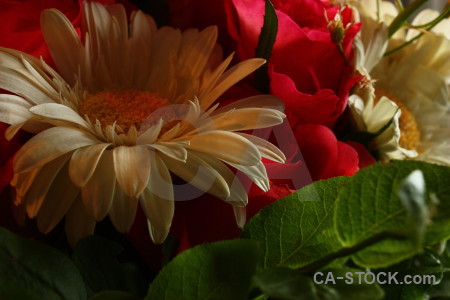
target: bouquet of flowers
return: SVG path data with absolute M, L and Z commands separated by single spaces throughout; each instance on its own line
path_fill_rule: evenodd
M 450 297 L 450 246 L 450 129 L 450 4 L 439 10 L 423 9 L 428 0 L 402 1 L 360 0 L 335 1 L 329 0 L 54 0 L 36 1 L 0 0 L 0 228 L 0 299 L 121 299 L 441 299 Z

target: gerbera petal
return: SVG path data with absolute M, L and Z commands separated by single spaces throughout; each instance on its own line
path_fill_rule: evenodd
M 251 166 L 252 165 L 257 165 L 261 159 L 258 149 L 246 139 L 236 134 L 230 132 L 214 130 L 216 131 L 211 131 L 192 136 L 189 140 L 190 144 L 187 148 L 211 155 L 227 162 Z
M 248 166 L 236 164 L 228 163 L 228 164 L 242 172 L 253 181 L 256 185 L 262 189 L 262 190 L 267 192 L 270 188 L 270 186 L 266 171 L 264 164 L 261 161 L 259 164 L 252 166 Z
M 206 125 L 200 125 L 199 132 L 209 127 L 219 130 L 230 131 L 241 131 L 254 129 L 265 128 L 281 124 L 285 116 L 282 112 L 273 109 L 255 108 L 246 108 L 242 109 L 237 109 L 212 116 L 211 120 L 212 122 L 205 121 Z
M 245 225 L 247 216 L 247 212 L 245 207 L 239 207 L 233 206 L 233 210 L 236 221 L 237 224 L 239 228 L 243 229 Z
M 214 47 L 216 43 L 218 31 L 216 26 L 211 26 L 198 33 L 194 35 L 194 39 L 185 39 L 186 33 L 184 33 L 179 61 L 179 69 L 186 72 L 191 77 L 197 79 L 201 73 L 204 69 Z
M 109 216 L 112 223 L 118 231 L 123 233 L 129 231 L 134 221 L 137 210 L 138 202 L 137 198 L 127 197 L 122 191 L 119 185 L 116 183 L 115 187 L 114 198 L 109 212 Z
M 162 160 L 155 154 L 151 164 L 151 177 L 147 187 L 142 194 L 140 200 L 141 206 L 148 220 L 149 233 L 153 241 L 158 244 L 162 243 L 166 238 L 170 228 L 174 213 L 174 193 L 170 173 Z
M 221 77 L 224 72 L 231 62 L 234 56 L 234 53 L 232 53 L 222 62 L 217 67 L 211 74 L 206 73 L 204 77 L 205 77 L 201 85 L 200 92 L 198 96 L 200 100 L 201 104 L 201 109 L 205 110 L 212 105 L 210 104 L 215 101 L 210 99 L 208 95 L 214 88 L 217 82 Z
M 80 54 L 82 50 L 82 44 L 77 34 L 72 25 L 65 15 L 56 9 L 50 9 L 42 12 L 41 15 L 41 27 L 44 38 L 58 69 L 69 84 L 73 85 L 75 83 L 75 79 L 78 69 L 78 62 L 80 59 Z
M 278 148 L 271 143 L 259 137 L 244 133 L 236 133 L 253 143 L 258 149 L 261 154 L 262 157 L 269 159 L 276 162 L 283 163 L 287 160 L 283 152 Z
M 90 179 L 93 174 L 102 155 L 106 148 L 112 144 L 106 143 L 99 144 L 80 148 L 74 151 L 71 158 L 69 168 L 69 174 L 71 179 L 73 183 L 79 187 L 84 187 L 85 185 Z
M 160 132 L 163 125 L 163 121 L 161 118 L 155 125 L 150 127 L 144 132 L 138 136 L 136 144 L 151 144 L 155 142 Z
M 93 234 L 94 232 L 96 222 L 89 217 L 84 206 L 82 202 L 81 197 L 74 200 L 74 202 L 72 206 L 68 212 L 65 219 L 65 229 L 66 235 L 69 243 L 73 248 L 79 240 L 83 238 Z
M 36 117 L 32 117 L 32 118 L 22 122 L 14 124 L 9 127 L 8 128 L 5 133 L 5 138 L 9 141 L 15 136 L 20 129 L 22 129 L 28 132 L 36 134 L 41 132 L 51 127 L 51 125 L 46 123 L 39 122 L 39 121 Z
M 82 200 L 88 213 L 93 220 L 100 221 L 107 215 L 112 203 L 115 191 L 114 191 L 116 179 L 115 173 L 114 171 L 113 156 L 112 150 L 107 150 L 102 152 L 101 156 L 96 164 L 95 171 L 82 189 Z
M 0 121 L 9 124 L 14 124 L 18 123 L 23 122 L 32 117 L 34 115 L 28 110 L 32 105 L 28 101 L 21 97 L 14 95 L 4 94 L 0 94 Z
M 234 206 L 243 207 L 248 204 L 248 199 L 247 192 L 237 175 L 227 166 L 222 162 L 214 157 L 197 152 L 195 152 L 195 156 L 201 159 L 206 163 L 213 169 L 217 171 L 225 180 L 230 190 L 228 197 L 224 198 L 217 197 L 223 200 L 228 203 Z
M 37 224 L 39 231 L 45 234 L 51 231 L 62 219 L 72 205 L 79 192 L 79 188 L 72 184 L 68 175 L 68 162 L 61 169 L 55 178 L 37 215 Z
M 46 118 L 64 121 L 65 122 L 70 122 L 76 125 L 78 125 L 85 129 L 89 129 L 89 124 L 76 112 L 71 108 L 65 105 L 54 103 L 47 103 L 43 104 L 37 105 L 29 109 L 31 112 L 39 116 Z
M 242 79 L 250 74 L 263 65 L 266 61 L 263 59 L 258 58 L 254 58 L 239 63 L 231 68 L 222 75 L 219 80 L 215 88 L 202 99 L 201 107 L 204 109 L 208 108 L 213 102 L 227 90 L 232 86 Z
M 150 160 L 149 151 L 144 145 L 139 145 L 130 147 L 126 146 L 121 146 L 114 148 L 113 152 L 114 164 L 114 169 L 117 177 L 117 181 L 122 190 L 127 196 L 136 198 L 140 196 L 147 184 L 150 176 Z
M 212 113 L 215 115 L 229 111 L 234 109 L 253 108 L 258 107 L 263 108 L 267 108 L 279 110 L 281 112 L 283 112 L 285 107 L 284 102 L 280 99 L 271 95 L 256 95 L 232 102 L 219 108 Z
M 16 173 L 22 173 L 41 166 L 66 153 L 82 147 L 100 143 L 94 137 L 77 129 L 64 127 L 55 127 L 46 130 L 32 138 L 21 148 L 17 154 L 14 167 Z
M 54 102 L 53 98 L 51 97 L 45 89 L 30 77 L 16 70 L 5 68 L 0 66 L 0 89 L 3 89 L 23 97 L 30 102 L 35 104 L 44 103 Z
M 41 170 L 41 168 L 37 168 L 27 172 L 18 174 L 14 174 L 13 180 L 11 181 L 11 185 L 15 187 L 16 189 L 16 195 L 17 199 L 15 203 L 16 204 L 22 203 L 23 198 L 28 190 L 32 184 L 35 178 L 39 173 Z
M 28 190 L 24 197 L 24 201 L 27 213 L 29 218 L 33 218 L 37 215 L 48 192 L 54 181 L 61 169 L 66 163 L 69 158 L 68 154 L 57 158 L 46 164 L 41 170 L 38 175 L 39 179 L 35 179 Z
M 155 149 L 172 158 L 183 162 L 186 162 L 187 156 L 187 152 L 186 148 L 188 145 L 187 143 L 175 142 L 160 142 L 150 146 L 150 147 Z
M 229 197 L 230 193 L 227 183 L 221 175 L 214 169 L 202 160 L 188 151 L 186 163 L 166 156 L 161 156 L 165 164 L 171 172 L 175 174 L 188 183 L 201 190 L 209 193 L 221 199 L 225 199 Z

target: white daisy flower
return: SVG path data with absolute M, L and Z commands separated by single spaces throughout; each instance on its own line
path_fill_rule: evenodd
M 450 112 L 448 87 L 450 67 L 450 42 L 443 33 L 442 27 L 435 27 L 436 32 L 427 32 L 421 37 L 399 51 L 383 57 L 384 50 L 389 51 L 407 42 L 414 37 L 415 29 L 400 30 L 390 39 L 387 47 L 379 47 L 387 40 L 387 27 L 396 15 L 395 7 L 388 3 L 383 2 L 380 18 L 373 13 L 367 15 L 364 9 L 360 9 L 360 17 L 363 22 L 378 23 L 376 27 L 363 27 L 362 34 L 371 37 L 365 41 L 362 37 L 358 48 L 359 58 L 357 62 L 362 74 L 367 75 L 369 80 L 374 80 L 375 92 L 359 92 L 349 101 L 351 110 L 358 120 L 358 130 L 373 132 L 382 125 L 381 120 L 393 118 L 392 126 L 385 132 L 390 132 L 391 139 L 375 139 L 372 145 L 379 152 L 382 157 L 390 159 L 409 158 L 450 165 Z M 412 23 L 416 25 L 431 19 L 429 10 L 425 10 L 419 14 Z M 365 58 L 364 53 L 376 53 L 369 62 Z M 393 147 L 392 141 L 397 141 L 397 146 Z M 370 1 L 374 7 L 376 1 Z M 389 9 L 383 10 L 384 6 Z
M 285 160 L 283 153 L 267 141 L 238 131 L 269 127 L 283 123 L 282 102 L 275 97 L 264 95 L 247 98 L 219 108 L 215 100 L 234 84 L 265 63 L 263 59 L 250 59 L 226 70 L 232 59 L 232 55 L 213 68 L 210 64 L 216 53 L 217 28 L 213 27 L 200 31 L 193 29 L 182 32 L 169 26 L 157 29 L 152 18 L 139 11 L 132 14 L 130 25 L 122 5 L 103 6 L 93 2 L 83 4 L 83 25 L 80 39 L 68 19 L 55 9 L 44 11 L 41 16 L 41 24 L 44 36 L 59 72 L 33 57 L 11 49 L 0 48 L 0 88 L 14 94 L 0 94 L 0 121 L 12 124 L 6 133 L 9 139 L 21 128 L 37 134 L 21 148 L 15 158 L 13 185 L 16 189 L 16 205 L 23 207 L 30 219 L 36 217 L 39 230 L 44 233 L 51 231 L 65 216 L 65 227 L 69 242 L 73 245 L 81 238 L 92 233 L 96 223 L 108 215 L 116 229 L 123 233 L 131 228 L 139 203 L 147 217 L 150 235 L 155 242 L 162 243 L 169 231 L 174 211 L 174 191 L 170 174 L 174 174 L 192 185 L 225 201 L 236 207 L 237 219 L 242 223 L 243 208 L 247 203 L 247 193 L 228 166 L 240 170 L 265 191 L 270 187 L 261 156 L 280 162 Z

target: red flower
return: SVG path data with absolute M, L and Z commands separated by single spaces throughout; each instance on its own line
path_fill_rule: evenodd
M 359 170 L 358 163 L 358 155 L 357 151 L 347 144 L 337 140 L 333 132 L 328 128 L 322 125 L 312 124 L 298 125 L 295 129 L 295 133 L 302 155 L 311 174 L 313 180 L 317 180 L 326 179 L 337 176 L 351 176 Z
M 269 63 L 269 73 L 272 93 L 285 101 L 289 120 L 293 128 L 298 124 L 314 123 L 332 127 L 346 107 L 349 90 L 354 84 L 357 79 L 352 78 L 353 67 L 347 64 L 337 45 L 332 39 L 324 11 L 331 21 L 338 12 L 339 8 L 319 0 L 301 0 L 283 1 L 272 1 L 276 9 L 278 20 L 278 32 Z M 230 0 L 226 1 L 229 31 L 238 44 L 237 51 L 241 60 L 255 56 L 255 51 L 263 22 L 265 11 L 265 0 Z M 343 27 L 349 26 L 342 41 L 342 46 L 347 60 L 351 60 L 353 55 L 352 47 L 354 38 L 360 28 L 359 24 L 350 25 L 353 18 L 351 9 L 347 8 L 341 12 Z

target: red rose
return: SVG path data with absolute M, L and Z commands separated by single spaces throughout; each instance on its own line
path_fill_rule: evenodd
M 358 163 L 359 163 L 358 152 L 348 144 L 338 141 L 332 131 L 328 128 L 322 125 L 312 124 L 298 125 L 295 129 L 295 134 L 304 160 L 311 174 L 313 180 L 319 180 L 326 179 L 337 176 L 351 176 L 359 170 Z
M 278 21 L 278 32 L 269 63 L 269 76 L 271 80 L 271 92 L 285 101 L 288 118 L 292 126 L 310 123 L 321 124 L 331 128 L 342 113 L 346 107 L 349 90 L 354 84 L 357 79 L 352 78 L 353 67 L 347 64 L 339 50 L 337 45 L 332 39 L 324 11 L 329 20 L 333 20 L 340 8 L 319 0 L 303 0 L 281 1 L 272 1 L 276 10 Z M 232 36 L 238 43 L 237 50 L 240 60 L 254 57 L 265 13 L 265 0 L 228 0 L 226 2 L 229 31 Z M 353 54 L 352 46 L 354 38 L 360 28 L 360 24 L 349 25 L 342 43 L 346 58 L 351 61 Z M 342 26 L 346 27 L 353 19 L 351 9 L 347 8 L 342 11 Z

